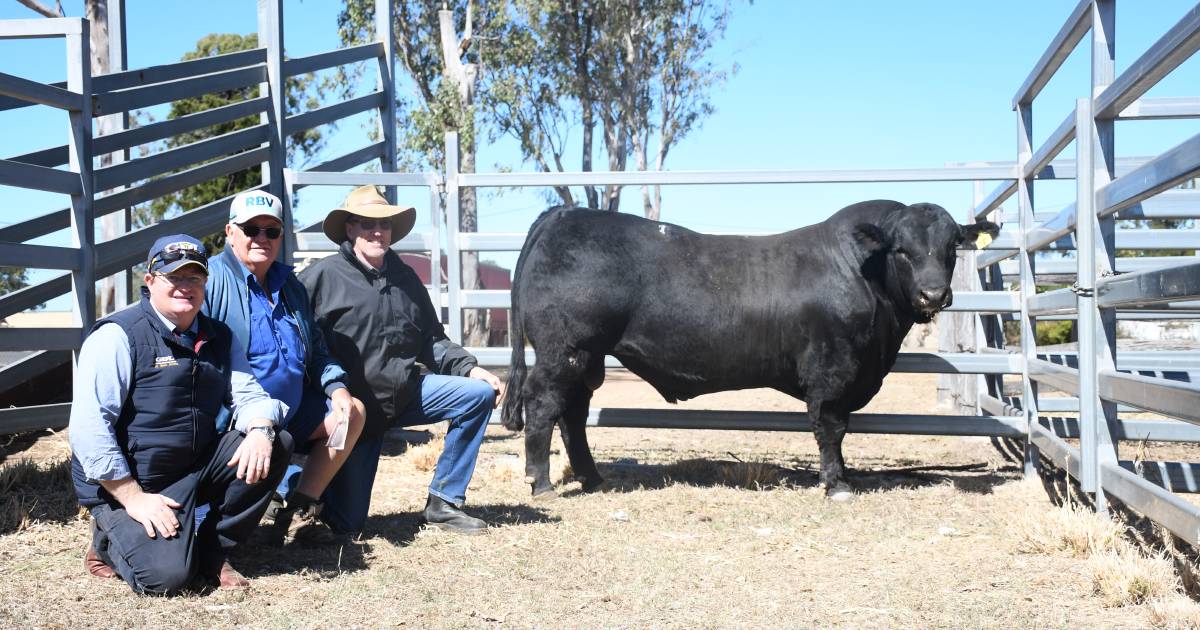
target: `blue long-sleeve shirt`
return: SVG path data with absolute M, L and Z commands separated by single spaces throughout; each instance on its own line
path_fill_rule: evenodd
M 130 388 L 132 373 L 132 361 L 127 334 L 119 325 L 104 325 L 93 331 L 86 339 L 81 349 L 73 387 L 73 399 L 69 423 L 69 442 L 88 479 L 93 481 L 122 479 L 131 476 L 125 457 L 117 441 L 115 428 Z M 234 352 L 231 357 L 232 407 L 234 426 L 243 432 L 252 419 L 266 418 L 278 426 L 287 413 L 287 406 L 280 401 L 270 398 L 253 376 L 244 356 Z M 175 326 L 155 310 L 156 314 L 169 329 Z M 188 333 L 195 334 L 199 327 L 194 320 Z
M 275 263 L 270 267 L 266 276 L 266 286 L 260 286 L 254 276 L 247 271 L 250 320 L 248 346 L 246 357 L 253 374 L 262 386 L 272 397 L 285 403 L 291 411 L 284 425 L 299 405 L 305 381 L 305 348 L 298 322 L 284 303 L 282 289 L 284 282 L 291 273 L 291 267 Z
M 277 304 L 283 304 L 298 328 L 303 345 L 301 351 L 307 376 L 305 386 L 321 389 L 328 398 L 337 390 L 345 387 L 346 373 L 329 352 L 321 327 L 315 324 L 308 292 L 287 266 L 275 261 L 269 274 L 274 273 L 283 278 L 282 285 L 278 287 Z M 228 248 L 209 259 L 209 274 L 202 313 L 227 325 L 233 334 L 233 347 L 236 355 L 238 349 L 248 353 L 253 335 L 251 309 L 253 295 L 250 288 L 253 276 Z M 223 413 L 218 419 L 218 430 L 229 423 Z

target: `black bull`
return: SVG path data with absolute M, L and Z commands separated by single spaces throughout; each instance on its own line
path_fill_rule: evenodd
M 995 236 L 998 226 L 987 222 L 961 227 L 939 205 L 878 200 L 850 205 L 819 224 L 775 235 L 757 237 L 704 235 L 677 226 L 623 214 L 583 209 L 550 209 L 533 224 L 518 260 L 512 291 L 512 363 L 503 424 L 513 430 L 525 429 L 527 479 L 535 496 L 553 492 L 549 476 L 550 439 L 554 423 L 558 422 L 572 469 L 588 491 L 602 482 L 586 440 L 586 420 L 591 396 L 604 380 L 604 355 L 612 355 L 672 403 L 717 391 L 770 387 L 805 401 L 821 456 L 821 480 L 832 499 L 850 498 L 841 449 L 849 414 L 865 406 L 878 391 L 912 325 L 929 321 L 952 301 L 950 282 L 959 246 L 973 246 L 981 231 Z M 536 362 L 528 371 L 523 355 L 526 338 L 536 351 Z

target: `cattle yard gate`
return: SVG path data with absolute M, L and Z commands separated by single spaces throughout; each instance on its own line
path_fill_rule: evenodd
M 433 299 L 448 308 L 448 334 L 461 340 L 464 309 L 508 308 L 508 291 L 462 289 L 462 252 L 520 251 L 525 233 L 470 233 L 459 230 L 459 194 L 463 188 L 538 187 L 577 185 L 673 185 L 992 181 L 1000 185 L 960 211 L 963 222 L 988 216 L 1006 228 L 986 251 L 961 253 L 959 268 L 969 270 L 949 312 L 973 323 L 974 348 L 958 352 L 901 352 L 894 371 L 969 375 L 974 408 L 972 415 L 854 414 L 851 432 L 1000 437 L 1023 441 L 1027 473 L 1046 460 L 1071 474 L 1102 512 L 1113 498 L 1163 525 L 1193 546 L 1200 546 L 1200 509 L 1175 494 L 1200 491 L 1199 466 L 1188 463 L 1121 461 L 1117 447 L 1122 440 L 1200 442 L 1200 390 L 1192 380 L 1200 371 L 1197 352 L 1117 350 L 1116 321 L 1200 319 L 1200 263 L 1196 257 L 1117 258 L 1118 250 L 1200 250 L 1200 231 L 1117 227 L 1120 219 L 1192 219 L 1200 216 L 1200 191 L 1176 189 L 1200 173 L 1200 134 L 1152 158 L 1116 158 L 1113 127 L 1117 121 L 1200 117 L 1200 97 L 1146 98 L 1145 93 L 1200 48 L 1200 6 L 1193 8 L 1121 75 L 1115 76 L 1114 0 L 1080 0 L 1013 99 L 1018 124 L 1017 161 L 926 169 L 529 173 L 459 173 L 458 139 L 447 135 L 445 172 L 396 173 L 390 1 L 376 4 L 377 42 L 300 58 L 283 59 L 282 0 L 259 0 L 259 49 L 137 70 L 125 70 L 123 2 L 109 2 L 115 73 L 89 75 L 89 23 L 77 18 L 0 21 L 0 38 L 64 37 L 68 80 L 48 85 L 0 73 L 0 111 L 35 105 L 58 108 L 69 113 L 69 144 L 0 160 L 0 184 L 68 195 L 70 207 L 0 230 L 0 265 L 63 270 L 67 273 L 0 297 L 0 319 L 69 293 L 72 297 L 74 325 L 63 328 L 0 328 L 0 350 L 30 353 L 0 370 L 0 394 L 70 360 L 96 315 L 95 280 L 114 275 L 125 280 L 156 237 L 173 232 L 210 235 L 223 227 L 230 197 L 141 229 L 129 229 L 129 207 L 261 163 L 266 188 L 289 200 L 288 218 L 295 191 L 305 186 L 381 185 L 393 200 L 398 186 L 428 189 L 431 220 L 394 246 L 396 250 L 430 255 Z M 803 413 L 728 411 L 592 409 L 589 426 L 809 431 Z M 280 90 L 286 77 L 370 59 L 378 62 L 378 89 L 369 95 L 286 116 Z M 284 168 L 288 135 L 373 109 L 382 121 L 379 141 L 305 171 Z M 1091 42 L 1092 88 L 1039 148 L 1032 143 L 1033 100 L 1084 38 Z M 248 85 L 262 85 L 258 98 L 132 129 L 118 121 L 116 133 L 93 134 L 93 121 L 143 107 Z M 0 409 L 0 434 L 66 426 L 70 403 Z M 253 114 L 262 118 L 257 126 L 130 160 L 129 149 Z M 1076 202 L 1057 214 L 1035 212 L 1033 191 L 1037 180 L 1076 180 Z M 1039 347 L 1034 332 L 1037 319 L 1071 319 L 1077 322 L 1078 350 Z M 332 251 L 334 247 L 314 225 L 287 235 L 284 253 Z M 484 366 L 507 366 L 509 348 L 470 348 Z M 118 216 L 120 234 L 96 243 L 96 217 Z M 68 228 L 72 247 L 27 244 L 30 240 Z M 1019 322 L 1020 348 L 1005 347 L 1004 321 Z M 378 159 L 381 172 L 343 172 Z M 1038 293 L 1037 286 L 1065 282 L 1072 286 Z M 442 254 L 447 260 L 445 287 L 438 281 Z M 1074 143 L 1075 160 L 1055 158 Z M 1006 394 L 1006 381 L 1021 386 L 1020 396 Z M 1015 195 L 1016 213 L 1000 208 Z M 113 164 L 97 167 L 94 159 L 107 155 Z

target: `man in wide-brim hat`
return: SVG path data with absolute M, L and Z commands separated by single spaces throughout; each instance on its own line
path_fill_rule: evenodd
M 363 402 L 366 410 L 364 430 L 352 453 L 325 492 L 322 518 L 334 528 L 350 532 L 360 531 L 365 523 L 384 433 L 389 427 L 417 425 L 449 420 L 445 446 L 438 461 L 423 514 L 430 526 L 470 534 L 486 532 L 487 524 L 461 511 L 487 423 L 503 389 L 498 377 L 478 366 L 475 358 L 447 337 L 425 287 L 418 275 L 389 248 L 414 228 L 416 209 L 391 204 L 372 185 L 354 189 L 339 207 L 330 212 L 323 223 L 324 234 L 340 246 L 338 254 L 319 260 L 298 276 L 309 292 L 315 317 L 324 332 L 333 355 L 348 373 L 347 381 L 351 394 Z

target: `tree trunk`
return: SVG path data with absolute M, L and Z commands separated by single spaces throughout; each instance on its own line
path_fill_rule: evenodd
M 576 64 L 576 72 L 579 85 L 579 100 L 581 109 L 582 143 L 581 167 L 583 172 L 593 172 L 593 161 L 595 117 L 592 81 L 590 75 L 589 61 L 592 47 L 593 26 L 591 11 L 583 11 L 581 28 L 580 47 Z M 593 208 L 600 208 L 599 194 L 595 186 L 584 186 L 588 207 Z
M 969 312 L 943 312 L 938 319 L 938 351 L 951 353 L 972 352 L 976 350 L 975 327 L 976 314 Z M 976 412 L 977 388 L 977 376 L 972 374 L 961 375 L 949 374 L 938 374 L 937 399 L 939 404 L 948 406 L 959 414 L 972 415 Z M 953 274 L 951 285 L 953 291 L 982 291 L 976 268 L 976 252 L 961 252 Z
M 464 345 L 478 347 L 487 345 L 490 329 L 486 310 L 476 309 L 466 309 L 463 316 L 463 330 L 462 341 Z M 478 232 L 477 203 L 476 188 L 461 188 L 460 193 L 460 231 L 465 233 Z M 484 288 L 481 281 L 478 251 L 462 252 L 462 284 L 464 290 L 476 290 Z M 475 151 L 473 146 L 466 146 L 461 148 L 461 173 L 475 173 Z
M 462 58 L 471 39 L 473 10 L 468 6 L 464 35 L 461 41 L 455 32 L 452 10 L 439 10 L 439 23 L 443 57 L 444 79 L 452 81 L 457 85 L 460 105 L 464 111 L 468 111 L 472 103 L 476 77 L 475 65 L 463 63 Z M 463 315 L 462 344 L 468 346 L 485 346 L 489 335 L 486 312 L 468 308 Z M 462 232 L 474 232 L 478 230 L 476 192 L 475 188 L 463 188 L 459 194 L 460 218 L 458 229 Z M 474 290 L 482 288 L 479 271 L 479 257 L 477 252 L 462 252 L 462 290 Z M 475 150 L 472 133 L 472 144 L 460 146 L 461 162 L 459 166 L 460 173 L 475 173 Z

